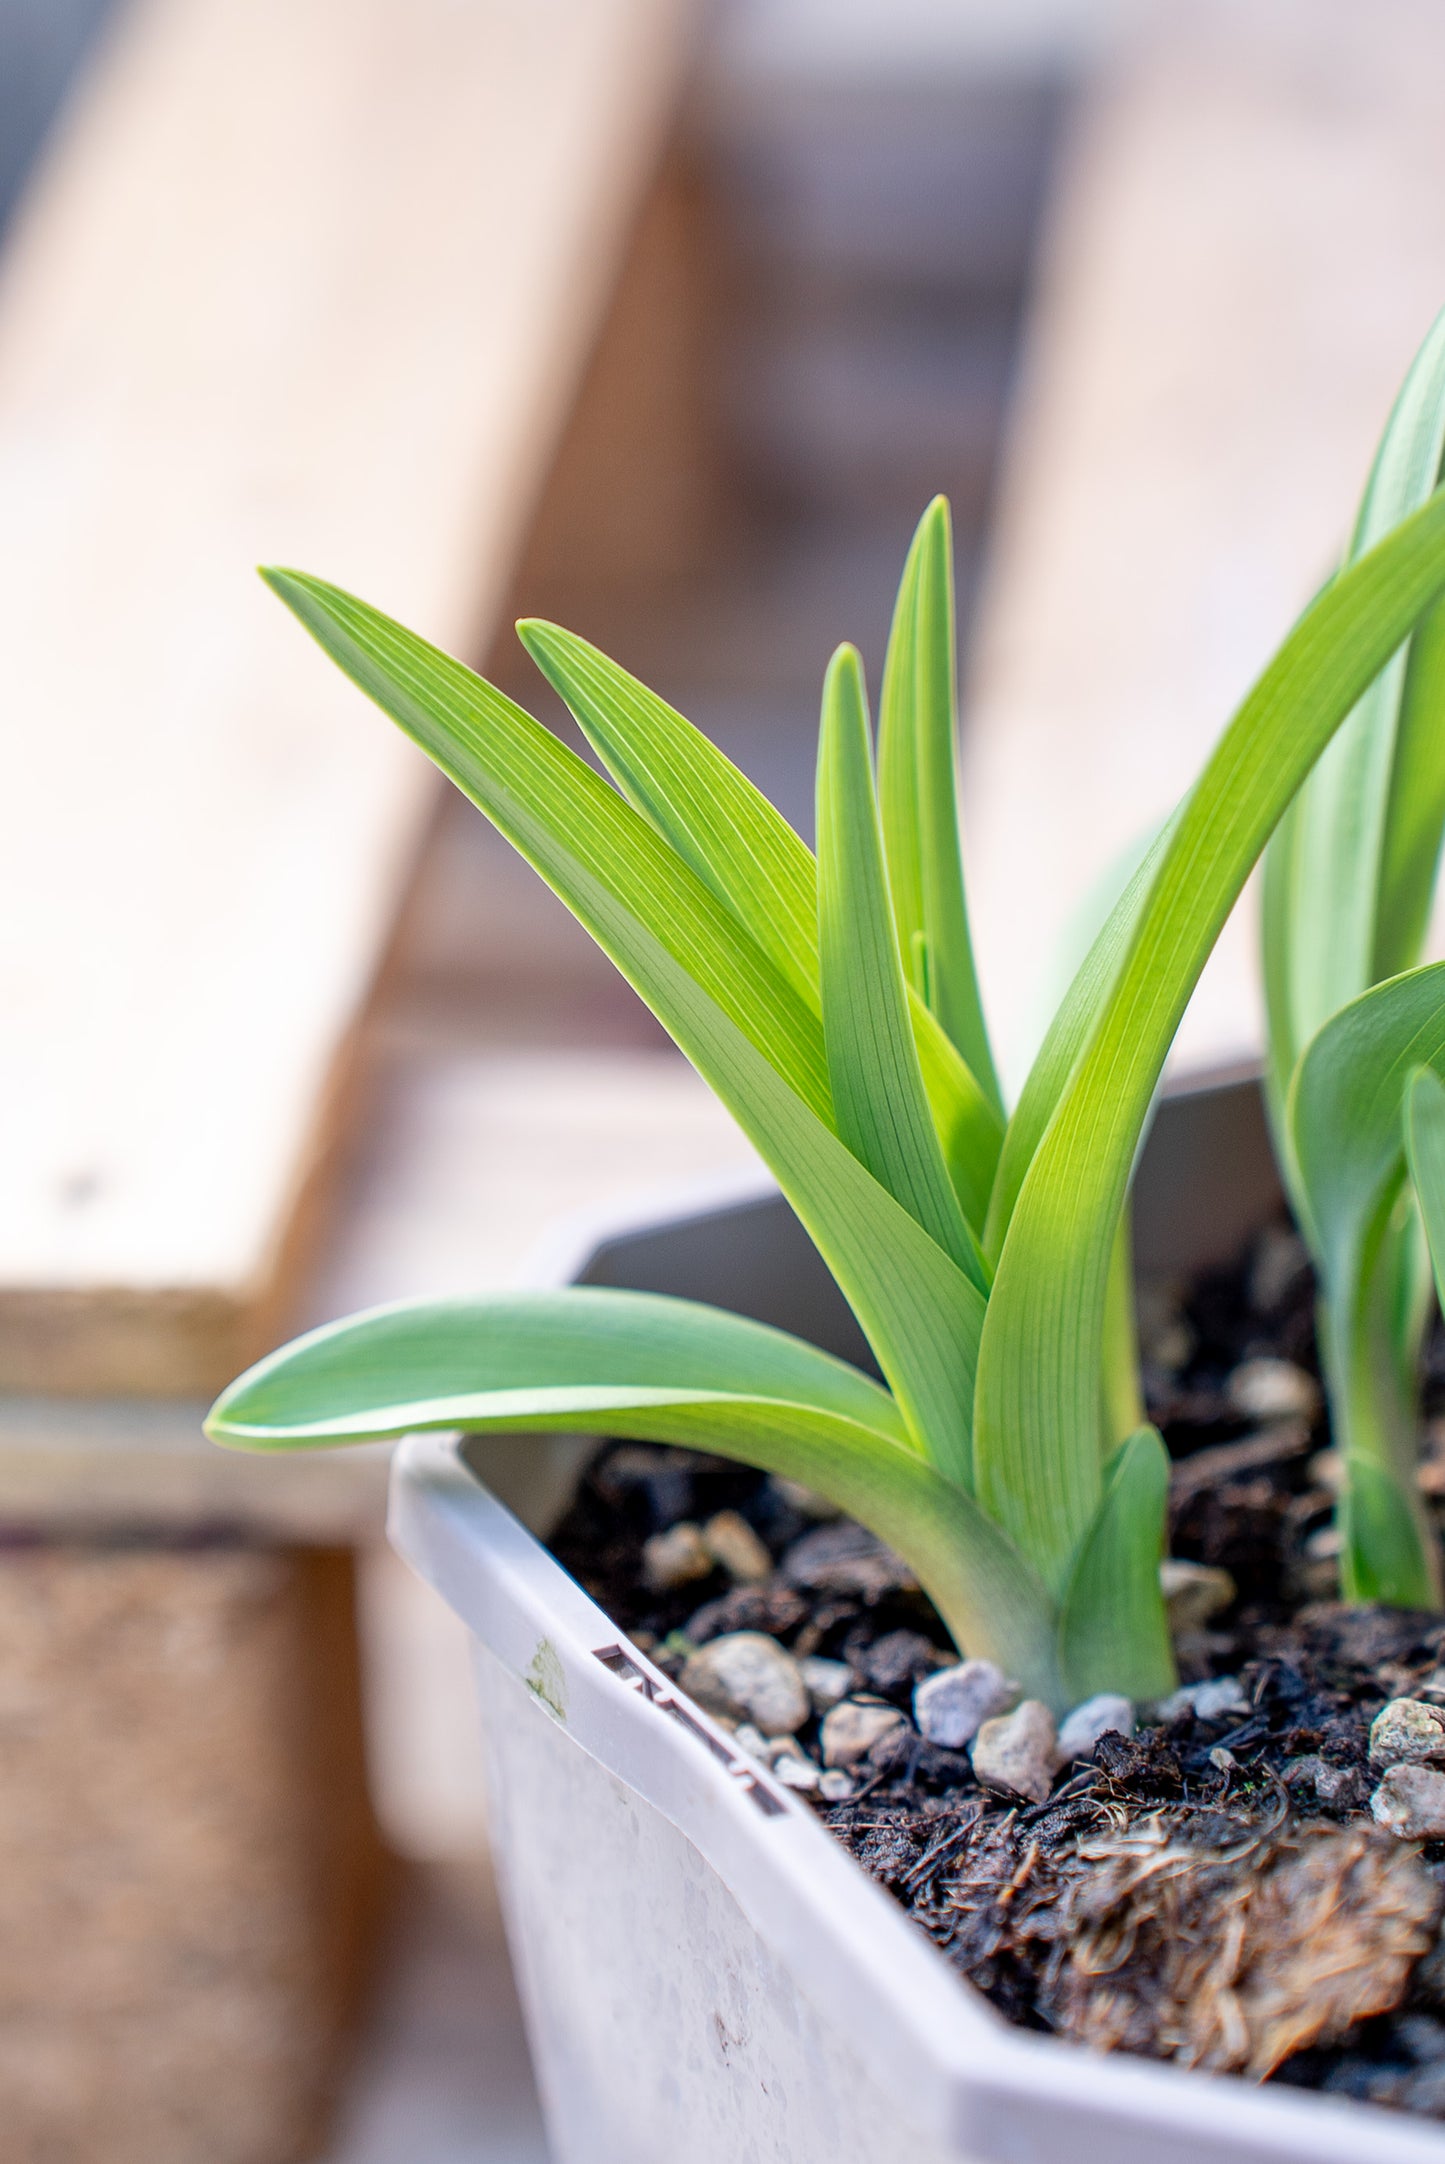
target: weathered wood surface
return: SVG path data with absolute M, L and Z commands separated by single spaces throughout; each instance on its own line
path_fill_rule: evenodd
M 690 15 L 681 0 L 140 0 L 126 9 L 24 205 L 0 268 L 0 645 L 5 662 L 0 838 L 0 993 L 8 1037 L 0 1111 L 0 1389 L 199 1397 L 279 1328 L 308 1222 L 304 1200 L 330 1142 L 346 1046 L 383 950 L 433 788 L 430 768 L 325 665 L 251 574 L 257 558 L 298 562 L 353 586 L 445 643 L 476 653 L 492 628 L 674 102 Z
M 353 1164 L 343 1173 L 331 1226 L 299 1322 L 319 1322 L 390 1298 L 495 1291 L 516 1284 L 540 1238 L 570 1216 L 683 1192 L 716 1176 L 761 1167 L 733 1121 L 680 1056 L 669 1052 L 433 1052 L 380 1062 L 368 1095 L 370 1115 Z M 376 1539 L 383 1521 L 389 1446 L 275 1456 L 217 1450 L 201 1434 L 204 1401 L 66 1400 L 35 1395 L 0 1397 L 0 1518 L 65 1532 L 118 1523 L 161 1528 L 217 1523 L 273 1538 L 308 1542 Z
M 1257 669 L 1337 557 L 1394 390 L 1445 292 L 1445 144 L 1436 91 L 1445 63 L 1445 14 L 1429 0 L 1208 0 L 1198 6 L 1157 9 L 1143 44 L 1123 47 L 1088 93 L 1060 175 L 967 702 L 965 806 L 980 963 L 1015 1071 L 1053 988 L 1049 968 L 1081 899 L 1181 794 Z M 1252 908 L 1231 923 L 1179 1038 L 1177 1064 L 1198 1069 L 1248 1056 L 1260 1041 Z

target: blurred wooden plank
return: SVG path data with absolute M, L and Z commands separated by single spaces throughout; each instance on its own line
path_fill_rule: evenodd
M 390 1299 L 489 1292 L 515 1285 L 539 1245 L 562 1220 L 686 1190 L 760 1165 L 740 1130 L 687 1064 L 673 1051 L 447 1052 L 404 1046 L 378 1057 L 368 1093 L 368 1119 L 339 1178 L 335 1210 L 298 1323 L 318 1322 Z M 204 1401 L 104 1398 L 85 1401 L 32 1394 L 0 1396 L 0 1521 L 66 1533 L 117 1523 L 155 1530 L 218 1524 L 256 1536 L 302 1542 L 364 1541 L 380 1537 L 390 1446 L 276 1456 L 216 1450 L 201 1435 Z
M 685 0 L 135 0 L 61 132 L 0 265 L 0 643 L 7 671 L 0 823 L 0 985 L 9 1033 L 0 1133 L 0 1385 L 13 1390 L 203 1395 L 274 1334 L 289 1290 L 351 1029 L 372 980 L 434 786 L 427 765 L 322 662 L 250 573 L 258 557 L 297 562 L 348 583 L 446 644 L 478 653 L 492 629 L 675 99 L 691 12 Z
M 1366 11 L 1345 0 L 1208 0 L 1196 7 L 1155 10 L 1149 35 L 1114 58 L 1090 92 L 1061 175 L 992 562 L 974 652 L 965 749 L 971 887 L 985 986 L 1016 1076 L 1045 1008 L 1054 957 L 1082 897 L 1186 789 L 1236 702 L 1339 552 L 1395 387 L 1445 293 L 1445 144 L 1435 87 L 1445 64 L 1445 15 L 1428 0 L 1385 0 Z M 1175 1063 L 1197 1069 L 1247 1057 L 1260 1042 L 1252 911 L 1237 912 L 1182 1031 Z

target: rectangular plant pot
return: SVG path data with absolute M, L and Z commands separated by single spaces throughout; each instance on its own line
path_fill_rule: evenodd
M 563 2164 L 986 2164 L 1360 2164 L 1423 2164 L 1442 2155 L 1441 2131 L 1368 2107 L 1093 2052 L 1009 2027 L 836 1844 L 805 1804 L 776 1784 L 633 1647 L 526 1529 L 550 1522 L 592 1445 L 578 1441 L 409 1439 L 395 1458 L 391 1537 L 472 1631 L 489 1775 L 491 1823 L 510 1939 L 556 2163 Z M 630 1286 L 713 1300 L 866 1360 L 856 1326 L 787 1205 L 756 1181 L 678 1217 L 590 1227 L 553 1257 L 550 1280 Z M 1142 1267 L 1184 1271 L 1229 1254 L 1279 1204 L 1256 1085 L 1238 1080 L 1170 1097 L 1160 1109 L 1140 1170 L 1135 1224 Z

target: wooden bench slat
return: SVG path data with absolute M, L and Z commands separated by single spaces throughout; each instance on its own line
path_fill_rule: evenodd
M 478 653 L 494 622 L 675 98 L 692 12 L 681 0 L 138 0 L 119 24 L 24 205 L 0 269 L 0 639 L 5 689 L 0 827 L 0 991 L 8 1027 L 0 1126 L 0 1388 L 197 1395 L 220 1383 L 277 1326 L 302 1195 L 327 1135 L 340 1058 L 375 971 L 434 790 L 430 768 L 326 666 L 251 573 L 258 558 L 295 562 L 349 584 L 447 645 Z
M 1102 71 L 1062 164 L 989 581 L 976 633 L 965 745 L 965 808 L 981 971 L 1016 1073 L 1045 1009 L 1045 979 L 1082 898 L 1188 786 L 1243 691 L 1340 552 L 1394 390 L 1445 292 L 1445 143 L 1435 91 L 1445 59 L 1445 16 L 1427 0 L 1209 0 L 1208 6 L 1154 10 L 1155 34 Z M 1259 1048 L 1253 911 L 1237 911 L 1180 1034 L 1176 1063 L 1196 1069 L 1229 1064 Z

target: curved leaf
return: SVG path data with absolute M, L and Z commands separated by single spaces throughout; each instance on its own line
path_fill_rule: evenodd
M 874 789 L 866 702 L 858 653 L 845 645 L 833 657 L 824 683 L 817 786 L 819 948 L 824 1034 L 837 1132 L 859 1159 L 983 1290 L 987 1276 L 948 1174 L 920 1070 L 891 910 Z
M 1398 718 L 1380 869 L 1372 970 L 1377 979 L 1396 973 L 1418 960 L 1425 938 L 1445 827 L 1445 608 L 1437 606 L 1420 624 L 1411 639 Z
M 1445 756 L 1440 749 L 1442 711 L 1436 671 L 1411 671 L 1412 647 L 1406 645 L 1389 659 L 1320 757 L 1284 822 L 1275 877 L 1267 884 L 1264 919 L 1271 1034 L 1280 1040 L 1279 1061 L 1288 1068 L 1327 1017 L 1374 981 L 1417 959 L 1402 937 L 1408 925 L 1422 925 L 1445 811 Z M 1346 558 L 1353 563 L 1429 499 L 1440 478 L 1445 447 L 1445 317 L 1441 312 L 1412 364 L 1383 434 Z M 1386 888 L 1390 893 L 1388 922 L 1380 915 Z M 1422 834 L 1421 822 L 1434 820 L 1433 837 Z
M 731 912 L 736 922 L 787 976 L 815 1013 L 820 1012 L 816 866 L 813 854 L 757 788 L 691 723 L 589 643 L 552 624 L 528 619 L 517 626 L 523 643 L 554 689 L 562 696 L 603 762 L 633 804 Z M 982 1229 L 1002 1137 L 1002 1118 L 925 1002 L 910 985 L 909 1009 L 929 1105 L 955 1191 L 970 1229 Z
M 213 1439 L 233 1446 L 263 1450 L 370 1440 L 425 1429 L 516 1432 L 601 1428 L 606 1433 L 710 1450 L 803 1482 L 870 1526 L 908 1560 L 964 1649 L 994 1658 L 1056 1704 L 1059 1696 L 1051 1604 L 1017 1551 L 966 1496 L 918 1457 L 886 1392 L 854 1369 L 785 1334 L 737 1316 L 665 1297 L 594 1288 L 439 1303 L 404 1303 L 324 1327 L 259 1363 L 223 1393 L 206 1426 Z
M 909 987 L 908 1004 L 918 1058 L 930 1111 L 953 1187 L 974 1240 L 976 1254 L 988 1281 L 993 1273 L 983 1256 L 980 1236 L 986 1222 L 1004 1134 L 1004 1123 L 950 1038 L 916 992 Z
M 1416 1068 L 1445 1066 L 1445 964 L 1434 963 L 1370 988 L 1336 1012 L 1313 1037 L 1297 1066 L 1287 1105 L 1292 1150 L 1301 1174 L 1310 1237 L 1328 1294 L 1345 1284 L 1358 1267 L 1363 1244 L 1387 1194 L 1399 1187 L 1404 1171 L 1406 1089 Z
M 983 1296 L 969 1279 L 866 1170 L 730 1011 L 742 1005 L 758 1027 L 767 1001 L 777 1001 L 800 1043 L 822 1060 L 821 1027 L 706 888 L 630 806 L 538 723 L 473 674 L 362 602 L 304 574 L 271 571 L 267 579 L 341 668 L 398 722 L 539 870 L 643 996 L 764 1157 L 849 1301 L 914 1432 L 942 1467 L 966 1473 Z M 829 1095 L 825 1071 L 810 1077 L 812 1097 Z
M 1341 1503 L 1340 1524 L 1346 1563 L 1341 1592 L 1348 1601 L 1422 1610 L 1437 1608 L 1440 1600 L 1439 1570 L 1431 1567 L 1431 1550 L 1423 1546 L 1418 1498 L 1385 1465 L 1357 1456 L 1347 1461 L 1347 1479 Z
M 1074 1066 L 1018 1195 L 988 1306 L 976 1380 L 974 1454 L 979 1500 L 1038 1562 L 1047 1583 L 1062 1590 L 1072 1556 L 1098 1506 L 1100 1372 L 1109 1256 L 1132 1164 L 1165 1057 L 1204 962 L 1274 824 L 1318 754 L 1384 662 L 1445 586 L 1445 496 L 1438 495 L 1329 586 L 1291 633 L 1229 726 L 1174 823 L 1100 1017 Z
M 816 875 L 812 852 L 756 787 L 692 723 L 588 642 L 556 625 L 532 618 L 516 626 L 524 647 L 573 714 L 606 767 L 628 798 L 709 888 L 814 1010 L 818 1002 L 818 949 Z
M 1404 1136 L 1408 1167 L 1420 1210 L 1438 1294 L 1445 1310 L 1445 1085 L 1432 1067 L 1420 1066 L 1411 1071 L 1406 1084 Z
M 1398 1316 L 1400 1261 L 1406 1250 L 1398 1206 L 1405 1170 L 1407 1096 L 1420 1067 L 1445 1064 L 1445 965 L 1432 965 L 1373 987 L 1342 1008 L 1316 1033 L 1299 1061 L 1285 1109 L 1289 1139 L 1323 1296 L 1321 1335 L 1337 1446 L 1346 1461 L 1344 1580 L 1348 1598 L 1405 1598 L 1405 1605 L 1428 1605 L 1439 1591 L 1434 1539 L 1414 1490 L 1418 1421 L 1413 1335 L 1402 1350 Z
M 1127 882 L 1072 979 L 1036 1055 L 1014 1111 L 1008 1123 L 990 1201 L 984 1245 L 987 1256 L 997 1261 L 1019 1192 L 1065 1086 L 1098 1021 L 1135 936 L 1154 877 L 1181 814 L 1182 806 L 1164 826 Z
M 911 983 L 940 1021 L 1001 1121 L 1002 1103 L 983 1012 L 969 930 L 961 852 L 957 792 L 956 641 L 951 524 L 946 500 L 939 495 L 928 506 L 916 532 L 905 566 L 889 639 L 880 702 L 878 779 L 882 824 L 899 942 Z
M 1060 1620 L 1060 1664 L 1066 1689 L 1076 1702 L 1108 1689 L 1143 1702 L 1166 1695 L 1177 1682 L 1160 1579 L 1169 1482 L 1169 1460 L 1159 1432 L 1146 1424 L 1118 1448 L 1107 1469 L 1103 1493 L 1094 1518 L 1081 1543 L 1062 1604 Z

